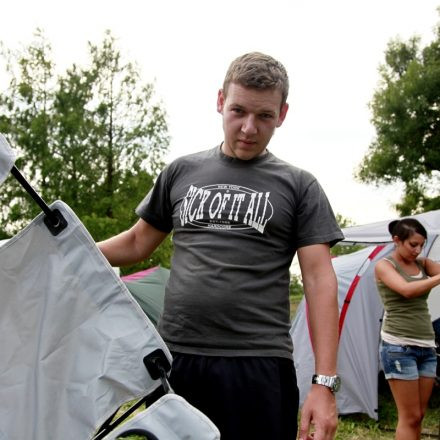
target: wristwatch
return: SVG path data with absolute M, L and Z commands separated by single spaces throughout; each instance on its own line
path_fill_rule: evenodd
M 334 393 L 340 390 L 341 380 L 338 375 L 333 376 L 329 376 L 317 374 L 312 375 L 312 384 L 317 384 L 322 385 L 327 387 Z

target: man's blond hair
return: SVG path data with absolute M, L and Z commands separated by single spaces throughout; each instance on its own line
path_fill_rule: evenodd
M 289 88 L 289 81 L 286 69 L 281 63 L 272 57 L 259 52 L 252 52 L 243 55 L 235 59 L 230 65 L 226 74 L 223 85 L 223 92 L 226 97 L 228 88 L 231 83 L 235 83 L 245 87 L 264 90 L 267 89 L 279 89 L 282 95 L 281 105 L 286 104 Z

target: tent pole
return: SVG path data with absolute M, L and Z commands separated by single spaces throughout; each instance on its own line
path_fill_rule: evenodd
M 67 222 L 62 215 L 58 210 L 51 210 L 49 207 L 33 188 L 27 181 L 15 165 L 11 168 L 11 173 L 17 180 L 31 197 L 39 206 L 43 211 L 46 215 L 44 221 L 46 225 L 50 231 L 53 235 L 58 235 L 67 226 Z

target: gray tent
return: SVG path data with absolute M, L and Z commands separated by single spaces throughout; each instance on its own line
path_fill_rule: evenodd
M 393 248 L 387 228 L 389 220 L 372 224 L 344 229 L 345 242 L 361 243 L 369 246 L 355 253 L 334 258 L 333 264 L 338 280 L 338 298 L 340 313 L 340 344 L 338 356 L 338 370 L 342 379 L 342 387 L 337 396 L 339 414 L 365 413 L 374 419 L 378 419 L 378 374 L 380 370 L 378 351 L 380 336 L 380 328 L 383 310 L 374 278 L 374 263 L 391 252 Z M 306 302 L 302 300 L 291 328 L 291 334 L 294 345 L 294 355 L 300 393 L 301 405 L 311 385 L 311 378 L 314 372 L 314 356 L 309 333 Z M 440 210 L 414 216 L 423 223 L 428 232 L 428 240 L 423 253 L 434 260 L 440 260 Z M 440 286 L 432 291 L 428 302 L 432 320 L 440 318 Z

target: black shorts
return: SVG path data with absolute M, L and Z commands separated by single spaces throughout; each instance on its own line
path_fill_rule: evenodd
M 265 357 L 224 357 L 192 355 L 173 353 L 173 362 L 170 383 L 175 392 L 180 395 L 210 418 L 220 431 L 222 440 L 295 440 L 297 433 L 297 417 L 299 396 L 294 365 L 290 359 Z

